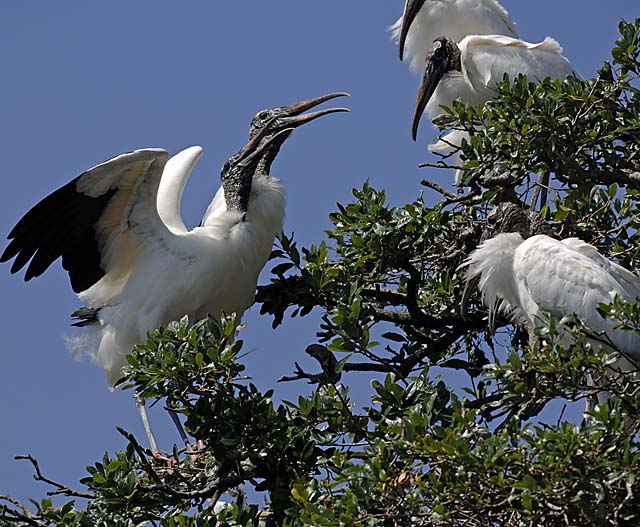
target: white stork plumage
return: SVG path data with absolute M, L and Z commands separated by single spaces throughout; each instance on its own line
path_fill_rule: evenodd
M 18 222 L 9 235 L 11 241 L 0 258 L 1 263 L 15 258 L 10 272 L 15 273 L 28 264 L 25 281 L 40 275 L 59 257 L 69 274 L 72 287 L 86 307 L 76 312 L 77 325 L 86 328 L 81 342 L 105 370 L 109 386 L 113 387 L 121 375 L 126 356 L 135 344 L 145 341 L 148 332 L 186 315 L 194 321 L 209 315 L 218 316 L 223 312 L 241 315 L 253 302 L 258 276 L 268 259 L 275 237 L 282 232 L 285 210 L 284 188 L 278 179 L 270 175 L 270 167 L 281 146 L 294 128 L 324 115 L 349 110 L 333 108 L 303 114 L 308 110 L 331 99 L 348 94 L 334 93 L 288 106 L 262 111 L 252 120 L 249 143 L 226 162 L 221 174 L 222 184 L 198 227 L 188 231 L 180 216 L 180 202 L 187 179 L 202 153 L 202 147 L 190 147 L 170 159 L 166 150 L 144 149 L 121 155 L 90 169 L 39 202 Z
M 443 35 L 457 42 L 469 35 L 481 35 L 494 34 L 518 37 L 514 24 L 507 10 L 496 0 L 406 0 L 402 16 L 390 29 L 394 40 L 398 45 L 400 60 L 407 56 L 410 60 L 411 69 L 415 72 L 421 71 L 433 42 Z
M 546 78 L 563 79 L 575 73 L 569 62 L 562 54 L 562 49 L 556 40 L 548 37 L 542 42 L 534 44 L 510 37 L 499 35 L 466 36 L 459 44 L 447 37 L 437 38 L 434 42 L 426 62 L 415 105 L 412 128 L 412 138 L 416 140 L 420 120 L 424 111 L 432 120 L 442 113 L 441 106 L 450 106 L 456 98 L 471 105 L 481 105 L 497 95 L 496 88 L 506 74 L 512 79 L 521 74 L 526 75 L 530 81 L 539 83 Z M 447 154 L 456 149 L 469 134 L 454 130 L 428 148 L 432 151 Z M 462 172 L 456 169 L 455 184 L 460 185 Z M 454 155 L 454 164 L 460 164 L 460 158 Z
M 613 379 L 621 372 L 635 371 L 638 376 L 640 361 L 640 335 L 634 332 L 615 330 L 615 322 L 604 319 L 597 311 L 599 303 L 610 303 L 618 296 L 625 301 L 635 301 L 640 295 L 640 278 L 628 270 L 602 256 L 595 247 L 577 238 L 558 240 L 542 234 L 524 238 L 520 232 L 502 232 L 483 241 L 469 256 L 463 264 L 466 269 L 466 287 L 462 304 L 464 311 L 473 283 L 478 285 L 483 302 L 489 310 L 489 319 L 492 326 L 495 315 L 500 312 L 531 331 L 545 323 L 545 312 L 559 320 L 566 316 L 575 315 L 598 335 L 588 339 L 595 348 L 604 344 L 613 359 L 609 368 Z M 502 204 L 492 213 L 498 216 L 491 229 L 500 224 L 515 225 L 524 223 L 515 216 L 520 213 L 513 204 Z M 607 398 L 607 393 L 601 392 L 598 397 L 601 402 Z M 565 346 L 572 343 L 564 336 Z M 491 230 L 485 236 L 494 234 Z M 608 341 L 614 346 L 606 346 Z

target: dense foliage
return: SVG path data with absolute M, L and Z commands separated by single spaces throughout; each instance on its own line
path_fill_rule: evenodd
M 638 269 L 640 205 L 640 21 L 620 24 L 621 37 L 596 79 L 529 83 L 526 78 L 505 79 L 498 98 L 477 109 L 456 102 L 440 123 L 444 131 L 462 127 L 473 135 L 463 146 L 466 193 L 453 193 L 427 180 L 423 184 L 441 195 L 432 207 L 421 199 L 397 208 L 387 205 L 384 192 L 365 183 L 349 204 L 337 206 L 326 241 L 300 250 L 292 238 L 281 239 L 271 282 L 257 292 L 263 314 L 286 326 L 286 316 L 303 316 L 315 310 L 323 317 L 317 343 L 306 350 L 318 361 L 319 372 L 305 372 L 298 364 L 286 381 L 308 380 L 316 384 L 312 394 L 275 406 L 271 391 L 264 393 L 253 386 L 242 362 L 242 344 L 233 319 L 175 323 L 150 335 L 149 342 L 134 349 L 124 384 L 149 399 L 159 398 L 185 416 L 187 431 L 205 445 L 195 458 L 176 448 L 173 466 L 157 460 L 126 430 L 126 450 L 105 457 L 89 469 L 80 492 L 47 479 L 32 458 L 37 477 L 53 485 L 53 492 L 73 500 L 56 507 L 48 497 L 31 509 L 7 496 L 0 496 L 0 526 L 131 526 L 151 524 L 173 527 L 231 525 L 396 526 L 640 526 L 640 387 L 631 374 L 610 386 L 612 404 L 595 406 L 580 424 L 568 422 L 559 407 L 593 396 L 597 389 L 585 383 L 585 371 L 604 374 L 608 357 L 585 342 L 586 330 L 577 319 L 571 322 L 576 344 L 568 348 L 559 345 L 558 321 L 549 318 L 547 327 L 532 339 L 506 320 L 497 320 L 497 331 L 489 332 L 486 311 L 475 296 L 464 319 L 459 310 L 464 282 L 459 266 L 479 241 L 484 219 L 495 203 L 507 200 L 539 212 L 545 230 L 557 237 L 578 236 L 629 269 Z M 601 306 L 601 314 L 619 322 L 621 330 L 640 331 L 640 303 Z M 348 385 L 356 380 L 354 372 L 372 372 L 371 401 L 352 401 Z M 264 493 L 270 505 L 258 507 L 257 493 Z M 222 497 L 229 505 L 213 507 Z

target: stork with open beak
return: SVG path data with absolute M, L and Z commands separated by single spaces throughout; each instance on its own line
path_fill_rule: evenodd
M 88 170 L 40 201 L 19 221 L 9 234 L 10 243 L 0 258 L 1 263 L 15 258 L 11 270 L 12 274 L 27 266 L 25 281 L 41 275 L 58 257 L 69 276 L 72 288 L 86 307 L 76 312 L 76 325 L 84 328 L 83 334 L 74 339 L 73 347 L 89 354 L 104 368 L 110 389 L 120 380 L 126 356 L 137 343 L 145 342 L 148 332 L 186 315 L 193 321 L 225 313 L 241 315 L 253 302 L 258 276 L 268 259 L 275 238 L 282 232 L 285 210 L 284 188 L 280 180 L 270 175 L 271 166 L 284 142 L 295 128 L 328 114 L 349 111 L 342 107 L 303 113 L 323 103 L 347 93 L 333 93 L 321 97 L 261 112 L 252 120 L 249 143 L 225 163 L 221 174 L 222 184 L 198 227 L 188 231 L 180 215 L 180 202 L 187 179 L 204 150 L 199 146 L 191 147 L 170 158 L 164 149 L 144 149 L 120 155 Z M 158 451 L 153 434 L 147 429 L 153 450 Z M 147 423 L 144 406 L 138 402 L 143 421 Z

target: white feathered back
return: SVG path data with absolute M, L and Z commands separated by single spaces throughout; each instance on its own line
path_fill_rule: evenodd
M 602 318 L 597 310 L 599 304 L 612 302 L 617 295 L 626 301 L 634 301 L 640 294 L 640 278 L 629 271 L 603 257 L 596 248 L 577 238 L 571 238 L 560 241 L 545 235 L 533 236 L 524 240 L 519 233 L 502 233 L 480 244 L 465 261 L 467 285 L 477 278 L 483 302 L 489 310 L 491 321 L 497 312 L 505 312 L 517 323 L 525 324 L 530 330 L 544 322 L 544 313 L 549 313 L 558 319 L 575 314 L 596 332 L 605 332 L 617 348 L 634 360 L 640 360 L 640 336 L 636 333 L 617 330 L 614 322 Z
M 517 37 L 517 33 L 513 22 L 507 10 L 495 0 L 451 0 L 445 1 L 427 0 L 414 20 L 408 33 L 405 48 L 405 55 L 410 61 L 411 70 L 415 72 L 422 72 L 428 52 L 436 38 L 445 36 L 457 42 L 469 35 L 497 34 Z M 402 17 L 390 27 L 393 39 L 397 44 L 399 37 Z

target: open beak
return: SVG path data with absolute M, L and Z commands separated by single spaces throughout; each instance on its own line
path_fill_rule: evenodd
M 237 163 L 247 159 L 247 158 L 252 157 L 256 154 L 256 148 L 265 137 L 273 132 L 270 128 L 277 119 L 275 116 L 267 122 L 265 126 L 261 128 L 257 134 L 253 137 L 250 140 L 240 151 L 227 161 L 227 163 L 234 162 L 232 163 Z M 261 152 L 264 150 L 264 146 L 270 144 L 268 140 L 263 147 L 257 149 Z
M 339 97 L 350 96 L 350 94 L 343 92 L 338 92 L 303 101 L 287 106 L 278 109 L 279 116 L 276 121 L 275 126 L 278 128 L 294 128 L 312 121 L 322 116 L 333 113 L 346 112 L 351 111 L 347 108 L 331 108 L 317 111 L 306 114 L 304 112 L 332 99 Z M 270 125 L 265 127 L 273 131 L 273 127 Z
M 407 36 L 412 24 L 421 8 L 424 4 L 426 0 L 406 0 L 403 13 L 399 38 L 398 45 L 399 58 L 402 61 L 404 57 L 404 52 Z
M 415 142 L 417 135 L 420 119 L 427 105 L 445 72 L 447 61 L 440 57 L 436 58 L 432 52 L 432 56 L 428 59 L 422 79 L 419 88 L 414 110 L 412 128 L 412 137 Z M 440 42 L 436 41 L 434 46 L 442 46 Z
M 253 171 L 255 167 L 265 151 L 270 147 L 274 145 L 281 146 L 294 130 L 290 127 L 277 132 L 260 144 L 260 140 L 264 138 L 265 133 L 260 133 L 246 145 L 240 153 L 238 158 L 233 161 L 236 163 L 240 163 L 247 169 Z M 268 131 L 268 126 L 264 128 L 270 133 L 274 131 Z
M 222 178 L 226 177 L 232 167 L 241 165 L 241 169 L 254 171 L 259 161 L 266 155 L 267 162 L 265 166 L 268 167 L 275 157 L 280 147 L 291 134 L 295 128 L 327 114 L 351 111 L 346 108 L 331 108 L 305 114 L 304 112 L 334 98 L 350 95 L 348 93 L 338 92 L 303 101 L 287 106 L 274 109 L 274 116 L 260 127 L 258 131 L 239 152 L 227 160 L 222 170 Z

